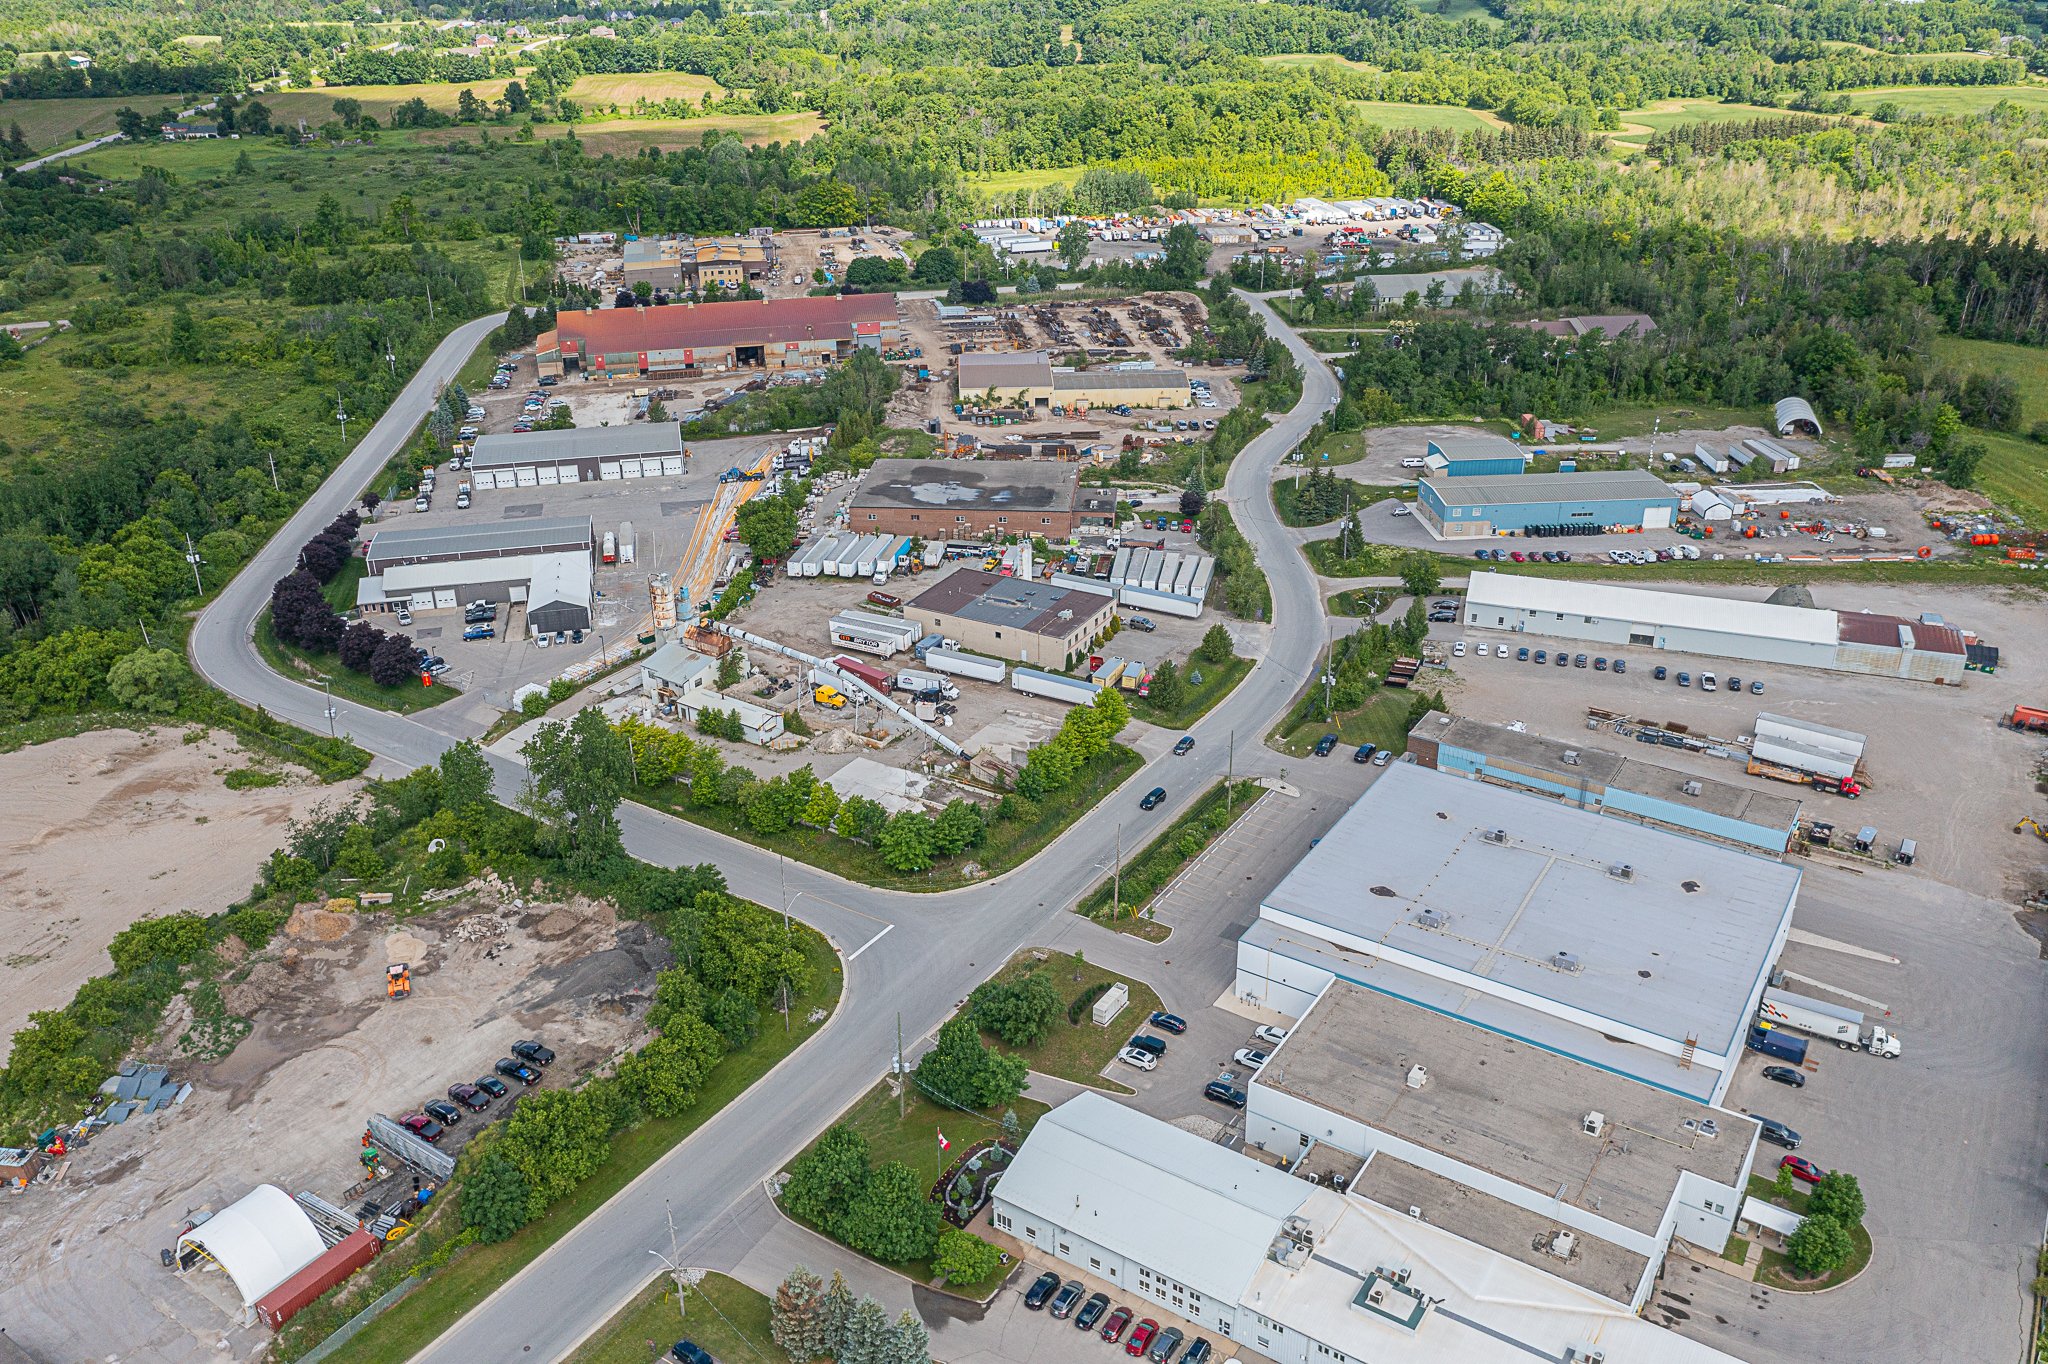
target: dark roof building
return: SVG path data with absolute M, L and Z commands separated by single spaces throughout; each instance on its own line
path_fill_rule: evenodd
M 380 529 L 372 536 L 366 556 L 368 575 L 380 575 L 392 568 L 416 564 L 579 551 L 589 554 L 594 539 L 590 517 L 565 517 L 490 524 L 464 524 L 427 528 Z
M 957 639 L 969 650 L 1051 668 L 1063 667 L 1068 656 L 1082 653 L 1107 626 L 1114 609 L 1114 598 L 1104 593 L 1069 589 L 1052 584 L 964 568 L 958 569 L 908 603 L 905 618 Z
M 1091 498 L 1085 506 L 1079 489 L 1079 468 L 1072 463 L 1032 460 L 979 461 L 898 459 L 877 460 L 849 503 L 849 529 L 872 534 L 902 534 L 933 538 L 969 538 L 987 534 L 1043 535 L 1052 538 L 1069 537 L 1082 522 L 1114 518 L 1114 504 Z
M 877 348 L 900 335 L 894 295 L 878 294 L 561 311 L 553 332 L 541 338 L 538 357 L 543 367 L 573 361 L 587 374 L 606 377 L 745 368 L 804 368 L 841 361 L 858 348 Z

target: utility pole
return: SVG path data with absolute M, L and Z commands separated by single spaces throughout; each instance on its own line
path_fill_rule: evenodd
M 275 465 L 274 452 L 266 451 L 266 458 L 268 462 L 270 476 L 274 490 L 279 490 L 279 484 Z
M 422 271 L 423 281 L 425 288 L 426 298 L 429 306 L 430 322 L 434 320 L 435 310 L 431 292 L 431 280 L 430 273 Z
M 345 406 L 338 396 L 337 405 L 337 419 L 341 425 L 344 449 L 343 453 L 345 458 L 348 449 L 347 428 L 348 415 L 345 410 Z
M 326 695 L 324 711 L 330 726 L 330 738 L 337 737 L 335 731 L 335 723 L 337 711 L 332 698 L 331 677 L 322 677 Z
M 1228 814 L 1234 812 L 1234 727 L 1229 733 L 1227 744 L 1226 773 L 1226 808 Z
M 201 557 L 194 547 L 189 533 L 185 534 L 186 549 L 185 558 L 192 568 L 194 575 L 196 592 L 203 594 L 203 584 L 200 573 Z
M 1113 915 L 1117 918 L 1121 918 L 1121 894 L 1120 890 L 1121 868 L 1121 824 L 1116 825 L 1116 848 L 1113 875 Z
M 899 1123 L 906 1117 L 907 1103 L 907 1069 L 905 1064 L 902 1029 L 902 1017 L 899 1010 L 896 1019 L 897 1038 L 895 1064 L 899 1102 Z

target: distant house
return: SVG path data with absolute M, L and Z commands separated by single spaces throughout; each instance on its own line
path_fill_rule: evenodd
M 488 49 L 498 45 L 498 40 L 493 36 L 487 33 L 477 35 L 474 46 L 479 49 Z
M 179 122 L 160 125 L 161 136 L 164 141 L 186 141 L 218 138 L 220 134 L 218 123 L 188 123 Z
M 71 70 L 89 69 L 93 64 L 93 60 L 90 55 L 79 53 L 67 54 L 66 63 Z

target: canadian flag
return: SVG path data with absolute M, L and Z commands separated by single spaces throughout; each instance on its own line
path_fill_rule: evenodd
M 944 1135 L 942 1130 L 938 1130 L 938 1140 L 941 1150 L 950 1150 L 950 1142 Z

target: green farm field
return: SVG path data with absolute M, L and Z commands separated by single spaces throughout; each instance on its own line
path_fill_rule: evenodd
M 747 145 L 804 141 L 822 130 L 825 123 L 817 113 L 800 111 L 769 115 L 751 114 L 721 114 L 683 120 L 656 118 L 624 118 L 590 121 L 573 125 L 576 137 L 591 155 L 633 156 L 649 145 L 668 150 L 699 145 L 706 132 L 733 132 Z M 419 142 L 432 145 L 479 140 L 479 126 L 419 130 L 411 135 Z M 535 125 L 536 138 L 545 141 L 566 136 L 571 125 L 555 123 Z M 489 130 L 495 141 L 510 136 L 511 129 L 493 126 Z
M 0 101 L 0 130 L 13 123 L 19 123 L 29 144 L 39 152 L 53 151 L 116 131 L 115 112 L 125 105 L 150 115 L 167 105 L 184 110 L 205 99 L 206 95 L 185 95 Z
M 1459 133 L 1497 130 L 1507 125 L 1492 113 L 1456 106 L 1439 106 L 1379 101 L 1351 101 L 1349 106 L 1375 125 L 1389 129 L 1447 129 Z
M 1917 86 L 1870 88 L 1845 92 L 1851 96 L 1853 110 L 1868 115 L 1881 103 L 1892 103 L 1908 114 L 1963 117 L 1980 115 L 2002 101 L 2010 101 L 2034 113 L 2048 111 L 2048 83 L 1962 87 Z

